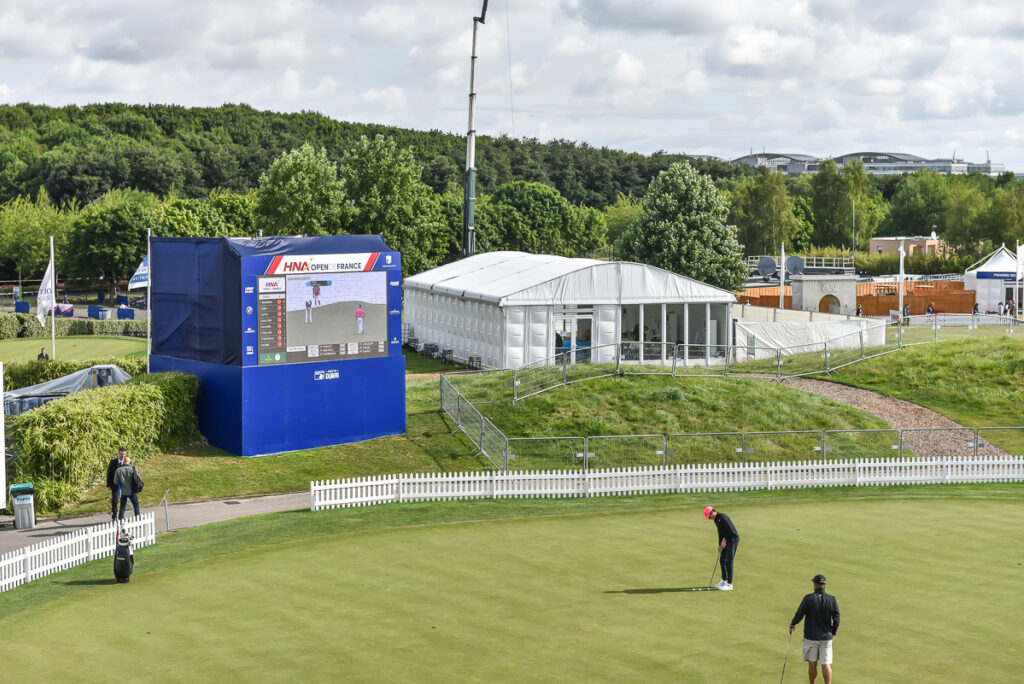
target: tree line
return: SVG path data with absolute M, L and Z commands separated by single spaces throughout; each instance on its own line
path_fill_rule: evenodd
M 315 113 L 283 114 L 260 112 L 243 105 L 203 108 L 109 104 L 56 108 L 23 104 L 0 106 L 0 278 L 38 278 L 47 262 L 47 236 L 54 234 L 62 275 L 104 279 L 112 284 L 129 276 L 144 255 L 147 230 L 158 236 L 377 233 L 402 254 L 407 275 L 458 258 L 461 252 L 463 138 L 454 135 L 334 121 Z M 640 155 L 562 141 L 480 137 L 478 144 L 477 250 L 507 249 L 575 256 L 599 254 L 644 261 L 724 287 L 737 288 L 743 281 L 742 255 L 776 254 L 782 244 L 795 253 L 863 251 L 872 235 L 926 235 L 933 229 L 957 250 L 951 259 L 933 259 L 922 266 L 931 271 L 956 270 L 986 248 L 1024 238 L 1024 185 L 1012 176 L 943 176 L 926 170 L 896 177 L 868 176 L 858 161 L 840 168 L 827 159 L 816 174 L 785 176 L 743 166 L 666 154 Z M 863 253 L 857 261 L 888 269 L 889 262 Z

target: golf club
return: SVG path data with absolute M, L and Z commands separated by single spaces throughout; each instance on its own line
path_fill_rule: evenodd
M 697 587 L 693 588 L 693 591 L 710 591 L 716 588 L 710 584 L 713 579 L 716 568 L 717 569 L 720 558 L 720 551 L 716 558 L 708 584 L 708 586 L 704 587 Z
M 790 645 L 792 637 L 792 631 L 790 631 L 789 636 L 787 640 L 787 645 L 782 674 L 780 678 L 780 684 L 782 684 L 786 667 L 788 660 L 788 654 L 790 649 Z

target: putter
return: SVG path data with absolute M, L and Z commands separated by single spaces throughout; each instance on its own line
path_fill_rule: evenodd
M 693 589 L 696 591 L 709 591 L 715 588 L 710 584 L 713 579 L 715 571 L 718 566 L 720 558 L 720 551 L 716 558 L 715 563 L 713 567 L 710 579 L 707 587 L 701 587 Z
M 788 654 L 790 649 L 790 645 L 792 636 L 792 632 L 790 632 L 787 641 L 787 645 L 783 668 L 782 670 L 782 674 L 780 678 L 780 684 L 782 684 L 786 667 L 788 660 Z

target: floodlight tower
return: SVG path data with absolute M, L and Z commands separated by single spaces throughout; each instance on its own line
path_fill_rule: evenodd
M 473 18 L 468 124 L 466 165 L 464 179 L 464 204 L 463 209 L 462 256 L 467 257 L 475 254 L 475 228 L 474 223 L 476 174 L 475 159 L 475 107 L 476 103 L 475 80 L 477 53 L 477 35 L 478 25 L 485 23 L 485 18 L 488 0 L 483 0 L 481 15 Z

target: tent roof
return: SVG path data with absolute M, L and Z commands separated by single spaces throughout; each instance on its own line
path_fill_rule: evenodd
M 983 259 L 979 267 L 978 262 L 971 268 L 966 271 L 966 275 L 979 272 L 1011 272 L 1016 273 L 1017 267 L 1017 260 L 1015 255 L 1007 248 L 1003 245 Z
M 573 305 L 614 303 L 619 304 L 693 302 L 731 303 L 736 301 L 732 293 L 656 267 L 632 262 L 607 262 L 591 259 L 580 259 L 506 251 L 479 254 L 406 278 L 403 287 L 484 301 L 502 306 L 537 304 Z

